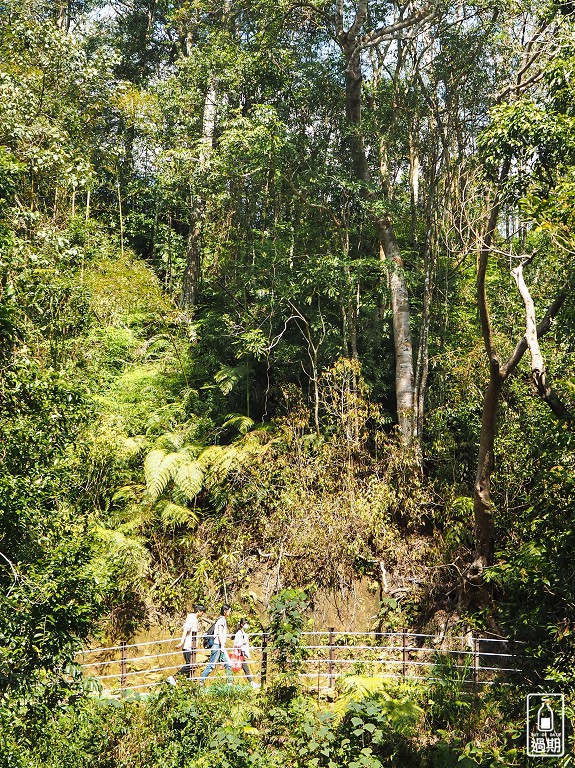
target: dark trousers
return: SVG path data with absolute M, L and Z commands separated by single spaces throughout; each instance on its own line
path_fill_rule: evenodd
M 188 678 L 191 678 L 192 674 L 191 662 L 192 658 L 192 650 L 183 650 L 183 654 L 185 662 L 186 673 Z
M 249 682 L 251 683 L 253 682 L 253 678 L 248 664 L 245 660 L 242 664 L 242 669 L 246 676 Z

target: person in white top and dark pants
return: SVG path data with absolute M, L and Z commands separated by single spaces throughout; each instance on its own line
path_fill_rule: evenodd
M 189 678 L 192 672 L 191 662 L 192 658 L 192 650 L 197 647 L 197 638 L 199 631 L 199 619 L 204 613 L 205 609 L 203 605 L 196 604 L 193 608 L 193 611 L 187 615 L 183 628 L 182 638 L 176 646 L 178 648 L 183 648 L 183 654 L 185 662 L 186 671 Z
M 242 669 L 251 685 L 256 689 L 257 685 L 254 681 L 247 661 L 250 657 L 250 650 L 249 637 L 247 633 L 247 630 L 249 626 L 247 619 L 242 619 L 239 623 L 234 637 L 233 646 L 240 654 L 242 662 Z

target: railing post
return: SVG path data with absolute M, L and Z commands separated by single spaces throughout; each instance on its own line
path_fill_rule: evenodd
M 188 670 L 188 679 L 193 680 L 196 675 L 196 660 L 197 638 L 197 632 L 192 632 L 191 649 L 191 663 Z
M 264 631 L 262 635 L 262 654 L 260 674 L 260 684 L 262 689 L 265 687 L 267 680 L 268 651 L 267 646 L 268 636 L 267 632 Z
M 402 672 L 404 677 L 408 676 L 407 675 L 408 649 L 407 642 L 407 635 L 405 627 L 402 631 Z
M 335 638 L 334 634 L 335 630 L 334 627 L 330 627 L 329 630 L 329 687 L 333 688 L 335 684 L 334 670 L 335 648 L 334 649 Z
M 127 648 L 126 650 L 127 643 L 124 639 L 121 642 L 121 673 L 120 684 L 122 689 L 124 689 L 126 685 L 126 670 Z
M 475 693 L 478 689 L 479 676 L 480 668 L 479 645 L 479 638 L 472 636 L 473 654 L 473 687 Z
M 511 639 L 509 643 L 509 647 L 511 655 L 512 667 L 516 672 L 510 674 L 517 674 L 517 672 L 523 672 L 523 655 L 519 653 L 518 646 L 515 640 Z

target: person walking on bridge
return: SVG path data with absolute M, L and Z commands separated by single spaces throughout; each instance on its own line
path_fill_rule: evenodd
M 259 687 L 254 681 L 249 666 L 248 661 L 250 658 L 250 648 L 249 637 L 247 633 L 249 626 L 247 619 L 241 619 L 239 623 L 234 637 L 233 644 L 234 649 L 238 652 L 242 665 L 242 669 L 253 688 Z
M 228 633 L 227 618 L 230 615 L 231 609 L 229 605 L 223 604 L 221 608 L 220 615 L 214 626 L 214 640 L 211 646 L 211 653 L 209 661 L 206 667 L 203 671 L 200 677 L 201 682 L 205 683 L 206 678 L 210 675 L 218 663 L 223 663 L 226 671 L 228 685 L 232 685 L 232 669 L 229 655 L 225 648 Z
M 185 667 L 188 677 L 191 678 L 192 672 L 191 662 L 192 656 L 192 649 L 197 648 L 197 639 L 199 631 L 199 620 L 205 612 L 205 607 L 199 604 L 195 604 L 191 613 L 188 613 L 183 627 L 182 637 L 176 648 L 183 648 L 183 654 L 185 662 Z

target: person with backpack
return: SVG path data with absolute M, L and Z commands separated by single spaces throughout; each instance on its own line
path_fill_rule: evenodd
M 199 628 L 199 620 L 205 611 L 205 606 L 196 603 L 193 607 L 192 613 L 188 613 L 183 628 L 182 638 L 175 648 L 183 648 L 183 654 L 185 662 L 185 666 L 188 676 L 191 677 L 191 669 L 192 649 L 197 647 L 197 643 L 193 641 L 197 639 Z
M 218 663 L 223 663 L 226 671 L 228 685 L 232 685 L 232 669 L 229 655 L 225 648 L 228 630 L 227 625 L 227 618 L 232 610 L 228 604 L 223 604 L 221 608 L 220 615 L 218 619 L 213 626 L 209 629 L 204 638 L 204 647 L 210 648 L 211 652 L 210 658 L 206 667 L 199 678 L 203 684 L 206 678 L 210 675 Z
M 249 626 L 247 619 L 241 619 L 238 625 L 233 642 L 233 648 L 237 651 L 239 658 L 242 662 L 241 666 L 243 671 L 253 688 L 258 687 L 254 681 L 247 661 L 250 657 L 250 650 L 249 637 L 247 633 L 247 630 Z

